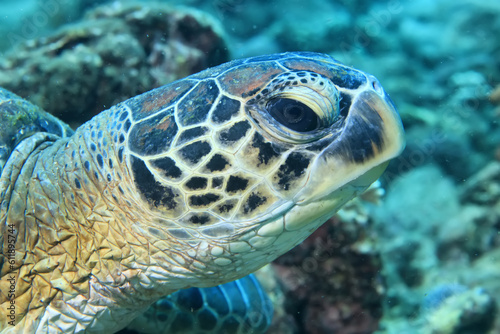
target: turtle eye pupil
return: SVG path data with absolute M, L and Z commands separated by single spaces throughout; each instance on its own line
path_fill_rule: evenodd
M 285 117 L 289 123 L 297 123 L 301 121 L 304 117 L 305 113 L 303 107 L 302 109 L 302 106 L 291 105 L 287 105 L 289 106 L 285 106 L 284 113 L 283 113 Z
M 292 130 L 299 132 L 308 132 L 317 129 L 320 123 L 318 115 L 309 107 L 302 103 L 291 99 L 283 98 L 274 98 L 269 101 L 267 105 L 267 110 L 272 117 L 278 122 Z

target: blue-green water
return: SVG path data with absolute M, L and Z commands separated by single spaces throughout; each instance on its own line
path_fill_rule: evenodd
M 182 4 L 209 13 L 221 28 L 217 31 L 225 39 L 230 59 L 288 51 L 312 51 L 330 54 L 342 62 L 376 75 L 400 112 L 407 134 L 407 147 L 401 156 L 393 161 L 381 180 L 385 195 L 378 206 L 365 204 L 366 219 L 351 223 L 366 234 L 348 246 L 357 252 L 371 254 L 376 260 L 379 273 L 366 278 L 380 289 L 376 301 L 337 295 L 342 288 L 335 285 L 310 285 L 307 276 L 326 281 L 335 277 L 335 270 L 326 270 L 332 263 L 314 256 L 313 248 L 303 247 L 294 261 L 276 263 L 276 273 L 267 278 L 277 294 L 275 324 L 269 332 L 329 333 L 500 333 L 500 322 L 495 317 L 493 304 L 500 302 L 500 235 L 500 133 L 498 121 L 500 116 L 500 4 L 476 0 L 352 1 L 266 1 L 221 0 L 217 1 L 164 1 L 176 5 Z M 12 54 L 17 45 L 51 36 L 57 29 L 83 20 L 86 11 L 106 2 L 85 0 L 13 1 L 5 0 L 0 3 L 0 63 L 16 58 Z M 152 49 L 129 57 L 137 60 L 126 66 L 140 66 L 142 59 L 151 59 Z M 341 252 L 342 242 L 327 242 L 324 246 L 329 253 Z M 33 75 L 29 72 L 18 72 L 19 87 L 23 88 Z M 299 267 L 300 278 L 293 284 L 282 275 L 293 273 Z M 137 94 L 151 83 L 141 83 L 129 94 Z M 98 59 L 89 63 L 105 66 L 107 62 Z M 0 81 L 8 75 L 0 67 Z M 459 285 L 464 289 L 447 289 Z M 105 109 L 102 102 L 96 109 Z M 75 123 L 86 119 L 84 114 Z M 335 234 L 326 238 L 335 241 Z M 86 91 L 76 92 L 85 97 Z

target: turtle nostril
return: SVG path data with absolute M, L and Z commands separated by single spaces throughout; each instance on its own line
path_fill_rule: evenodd
M 379 95 L 384 96 L 384 94 L 385 94 L 383 89 L 379 82 L 375 77 L 371 76 L 370 79 L 372 87 Z

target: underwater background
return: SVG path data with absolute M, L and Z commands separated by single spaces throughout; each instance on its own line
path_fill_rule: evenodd
M 311 51 L 327 53 L 344 63 L 375 75 L 392 98 L 401 115 L 407 133 L 407 147 L 401 156 L 393 161 L 380 181 L 381 188 L 373 189 L 345 208 L 302 244 L 259 273 L 259 278 L 273 300 L 275 307 L 274 321 L 268 333 L 416 333 L 451 334 L 500 333 L 500 319 L 496 314 L 500 299 L 500 100 L 500 2 L 472 0 L 352 1 L 230 0 L 208 1 L 151 1 L 31 0 L 2 0 L 0 6 L 0 85 L 37 104 L 75 127 L 117 102 L 211 66 L 236 58 L 286 51 Z

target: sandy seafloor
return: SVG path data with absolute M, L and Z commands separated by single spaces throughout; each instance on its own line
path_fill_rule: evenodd
M 379 206 L 366 206 L 371 220 L 364 226 L 372 237 L 372 245 L 381 259 L 381 268 L 385 289 L 381 302 L 383 312 L 377 328 L 377 333 L 500 333 L 500 322 L 497 318 L 495 305 L 500 302 L 500 99 L 500 2 L 475 0 L 352 1 L 238 0 L 193 1 L 164 1 L 194 7 L 212 14 L 223 28 L 231 59 L 277 52 L 302 50 L 328 53 L 343 62 L 375 75 L 392 98 L 400 113 L 407 133 L 407 147 L 401 156 L 393 161 L 381 181 L 386 193 Z M 107 1 L 69 0 L 36 1 L 24 0 L 2 0 L 0 7 L 0 57 L 17 44 L 48 35 L 59 27 L 81 19 L 84 11 Z M 327 325 L 310 331 L 307 324 L 301 324 L 296 332 L 313 333 L 366 333 L 375 331 L 336 328 L 333 332 Z M 53 4 L 48 16 L 39 15 L 48 4 Z

